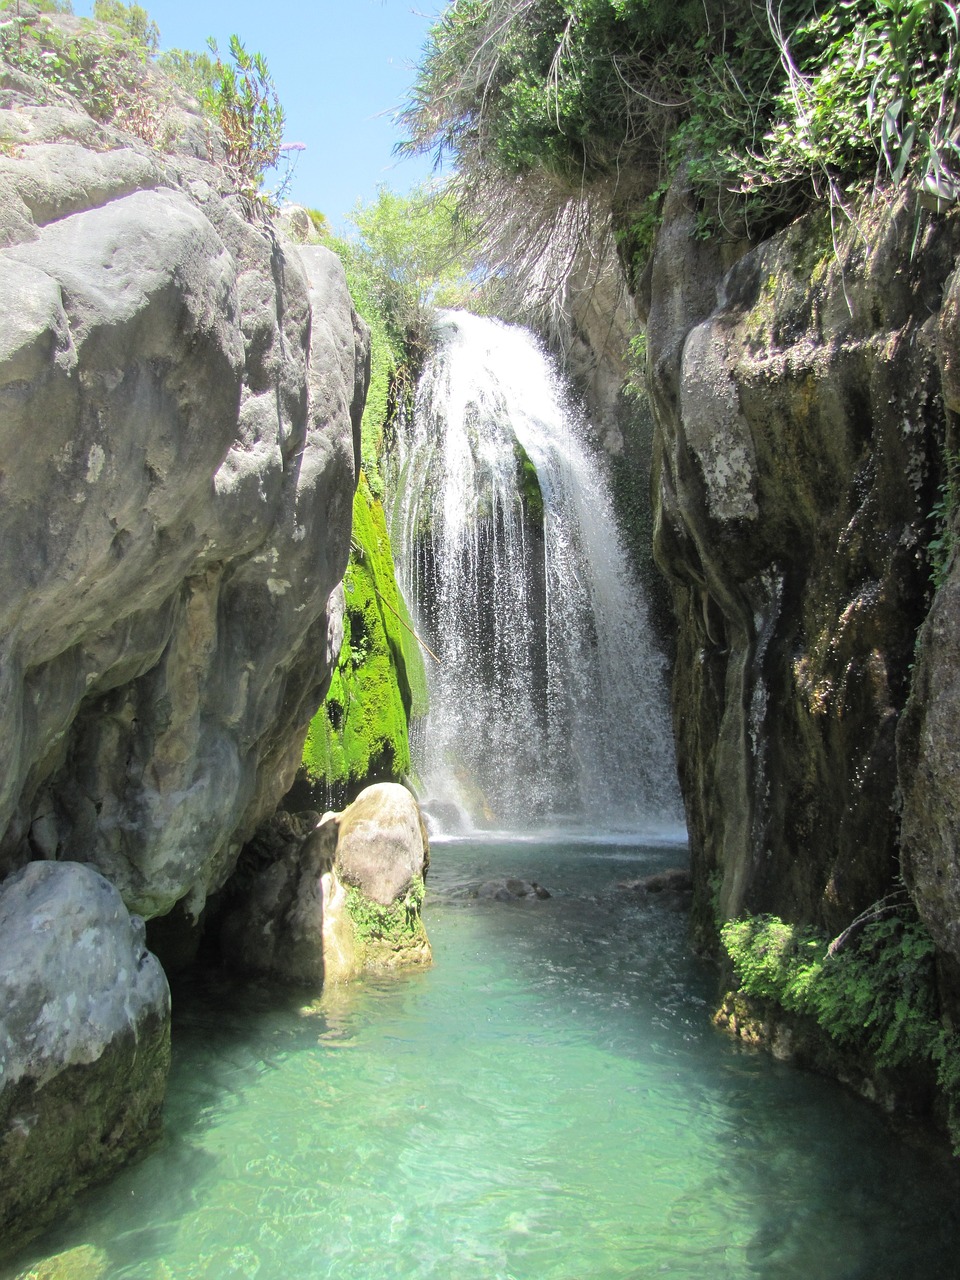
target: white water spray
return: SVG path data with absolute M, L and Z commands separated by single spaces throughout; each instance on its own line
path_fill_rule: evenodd
M 444 313 L 439 324 L 439 345 L 421 377 L 412 418 L 399 432 L 393 459 L 392 536 L 403 591 L 439 663 L 429 665 L 430 711 L 416 747 L 424 807 L 448 826 L 454 813 L 468 825 L 524 831 L 579 828 L 645 831 L 679 826 L 679 803 L 667 707 L 665 661 L 652 641 L 643 598 L 630 570 L 613 513 L 608 483 L 552 363 L 528 330 L 463 313 Z

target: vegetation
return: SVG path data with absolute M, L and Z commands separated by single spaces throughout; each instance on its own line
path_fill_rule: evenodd
M 960 1145 L 960 1036 L 942 1025 L 937 997 L 934 942 L 905 900 L 903 904 L 879 904 L 832 943 L 813 927 L 788 924 L 773 915 L 750 916 L 725 924 L 720 936 L 746 995 L 774 1002 L 791 1012 L 810 1017 L 834 1040 L 866 1052 L 882 1069 L 927 1062 L 934 1065 L 950 1108 L 954 1140 Z
M 841 209 L 852 185 L 912 180 L 929 206 L 942 209 L 960 195 L 958 7 L 952 0 L 834 0 L 815 7 L 807 0 L 764 6 L 745 0 L 452 0 L 434 26 L 405 116 L 411 149 L 454 159 L 460 197 L 481 230 L 493 261 L 515 258 L 546 290 L 579 255 L 596 256 L 615 225 L 622 254 L 642 261 L 649 249 L 666 186 L 683 165 L 698 195 L 703 234 L 762 234 L 814 198 L 826 198 Z
M 224 137 L 228 162 L 235 172 L 239 190 L 249 197 L 258 196 L 265 172 L 276 165 L 281 151 L 284 115 L 265 61 L 260 53 L 249 54 L 237 35 L 231 35 L 229 43 L 229 63 L 222 60 L 216 41 L 211 38 L 208 43 L 212 57 L 209 82 L 203 85 L 199 98 L 202 107 L 219 125 Z
M 311 723 L 303 755 L 303 770 L 310 785 L 323 791 L 326 807 L 341 807 L 363 786 L 373 781 L 399 779 L 410 772 L 409 720 L 426 712 L 426 688 L 423 664 L 397 584 L 383 510 L 363 477 L 354 498 L 353 547 L 344 582 L 346 605 L 343 643 L 327 697 Z
M 357 204 L 350 219 L 358 234 L 358 241 L 342 246 L 356 276 L 362 276 L 361 287 L 386 324 L 391 342 L 416 362 L 428 344 L 434 310 L 438 307 L 465 305 L 473 289 L 468 260 L 468 231 L 450 194 L 441 189 L 421 188 L 404 197 L 381 185 L 375 200 L 368 205 Z
M 938 498 L 930 514 L 930 518 L 934 525 L 934 533 L 927 545 L 927 551 L 930 561 L 933 586 L 938 589 L 944 584 L 956 541 L 956 521 L 960 500 L 960 454 L 953 452 L 946 455 L 946 478 L 938 489 Z
M 71 12 L 69 0 L 43 0 L 38 14 L 33 7 L 22 15 L 17 0 L 7 0 L 2 7 L 14 16 L 0 25 L 0 56 L 16 69 L 77 99 L 94 118 L 127 130 L 154 146 L 171 146 L 167 122 L 174 96 L 161 77 L 144 74 L 154 62 L 198 100 L 202 110 L 222 131 L 228 164 L 239 191 L 263 205 L 271 202 L 261 191 L 266 171 L 276 165 L 282 149 L 283 111 L 263 56 L 248 53 L 237 35 L 230 36 L 228 61 L 221 58 L 215 42 L 209 41 L 210 55 L 175 50 L 159 54 L 160 29 L 141 5 L 114 0 L 94 0 L 95 22 L 63 24 L 48 16 Z
M 146 9 L 135 3 L 125 4 L 120 0 L 94 0 L 93 15 L 96 20 L 116 28 L 140 46 L 147 55 L 155 55 L 159 49 L 160 33 L 158 25 L 151 19 Z
M 427 938 L 422 919 L 422 907 L 425 891 L 423 878 L 415 877 L 406 895 L 388 906 L 384 906 L 368 898 L 355 887 L 347 886 L 346 910 L 352 921 L 356 938 L 366 953 L 375 963 L 377 952 L 402 950 L 427 943 Z
M 426 713 L 427 687 L 422 653 L 397 584 L 382 502 L 381 458 L 397 416 L 408 406 L 419 364 L 428 344 L 434 306 L 461 303 L 472 285 L 463 265 L 464 233 L 448 197 L 427 188 L 402 198 L 382 187 L 372 205 L 356 209 L 353 221 L 361 236 L 351 240 L 329 238 L 323 215 L 309 212 L 313 235 L 329 244 L 341 257 L 354 303 L 371 332 L 371 376 L 361 428 L 361 477 L 354 503 L 353 545 L 344 583 L 347 607 L 344 642 L 327 698 L 311 724 L 303 759 L 304 776 L 314 789 L 323 789 L 327 803 L 339 806 L 370 781 L 403 778 L 410 770 L 409 723 Z
M 0 57 L 17 70 L 28 75 L 53 92 L 61 91 L 78 100 L 95 119 L 129 130 L 152 145 L 165 144 L 165 117 L 170 98 L 145 81 L 144 70 L 149 54 L 143 42 L 124 27 L 89 24 L 68 28 L 56 22 L 56 15 L 68 11 L 51 5 L 39 13 L 20 14 L 18 5 L 10 9 L 17 15 L 0 26 Z

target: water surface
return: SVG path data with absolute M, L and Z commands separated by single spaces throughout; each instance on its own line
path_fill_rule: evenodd
M 933 1280 L 958 1274 L 957 1181 L 941 1161 L 898 1140 L 880 1115 L 839 1087 L 730 1044 L 708 1022 L 715 974 L 688 955 L 683 914 L 623 893 L 617 883 L 684 860 L 683 846 L 533 840 L 435 843 L 426 916 L 436 961 L 429 971 L 365 981 L 329 994 L 319 1008 L 274 988 L 209 982 L 176 993 L 175 1056 L 163 1141 L 143 1161 L 82 1201 L 61 1228 L 0 1275 L 5 1280 L 40 1254 L 91 1242 L 109 1256 L 108 1280 L 320 1280 L 612 1280 L 666 1277 L 670 1280 Z M 504 901 L 472 896 L 485 880 L 515 874 L 547 886 L 549 901 Z

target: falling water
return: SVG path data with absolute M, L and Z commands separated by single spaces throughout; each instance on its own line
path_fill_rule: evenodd
M 667 710 L 664 660 L 652 640 L 644 603 L 617 528 L 604 469 L 550 359 L 528 330 L 461 312 L 441 316 L 436 352 L 423 372 L 411 418 L 398 433 L 394 457 L 393 539 L 404 591 L 438 661 L 430 666 L 430 712 L 422 736 L 419 770 L 425 808 L 449 824 L 454 813 L 471 825 L 518 831 L 576 826 L 637 830 L 680 823 L 673 753 Z

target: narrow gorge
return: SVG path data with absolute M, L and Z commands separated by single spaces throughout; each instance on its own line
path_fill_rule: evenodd
M 45 6 L 4 6 L 0 30 L 0 1280 L 175 1280 L 333 1275 L 516 1280 L 630 1277 L 917 1280 L 953 1274 L 960 1129 L 960 717 L 958 520 L 960 39 L 953 5 L 882 14 L 873 0 L 780 16 L 740 3 L 677 10 L 625 0 L 454 0 L 435 15 L 403 116 L 407 151 L 445 156 L 454 177 L 357 212 L 355 240 L 262 186 L 281 149 L 267 69 L 240 49 L 164 61 L 134 6 L 118 5 L 114 27 Z M 274 149 L 238 143 L 238 83 Z

